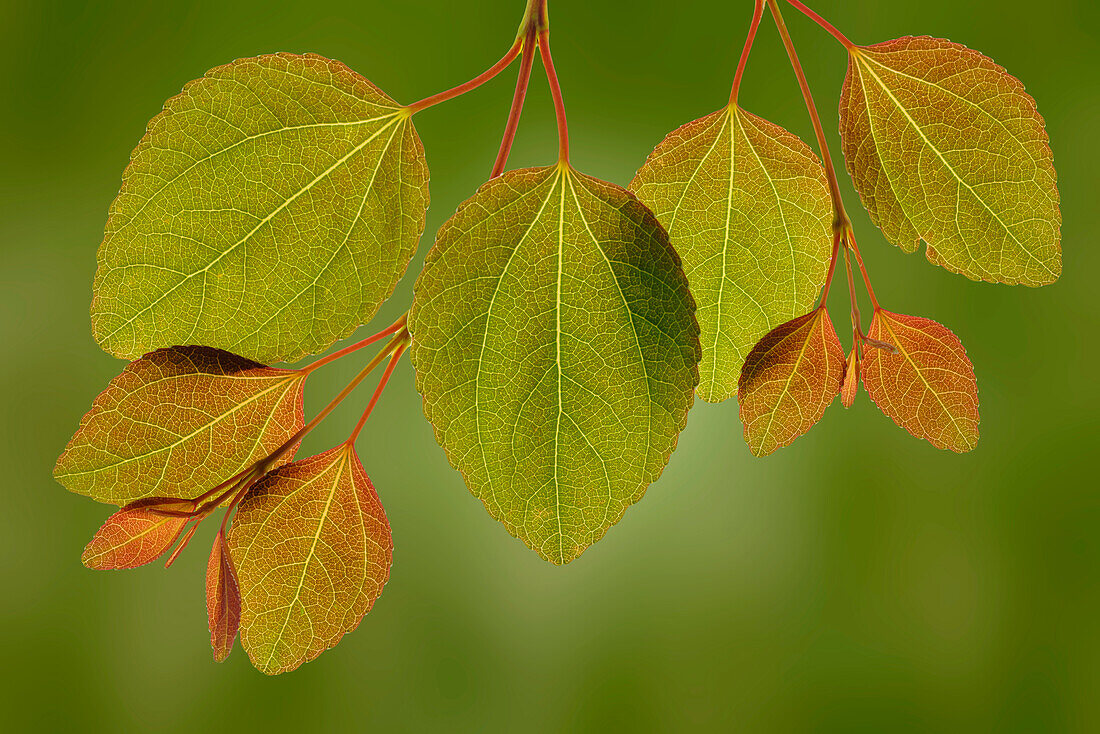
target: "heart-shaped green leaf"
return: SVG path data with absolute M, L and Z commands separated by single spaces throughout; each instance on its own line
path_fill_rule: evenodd
M 394 288 L 415 251 L 426 219 L 428 173 L 422 147 L 407 112 L 365 79 L 342 64 L 313 55 L 278 54 L 244 59 L 213 69 L 166 103 L 133 153 L 120 192 L 111 209 L 99 255 L 92 308 L 93 332 L 104 350 L 131 359 L 160 347 L 196 343 L 224 349 L 266 363 L 291 360 L 322 350 L 372 317 Z
M 441 229 L 418 282 L 408 325 L 412 334 L 411 355 L 427 415 L 451 461 L 492 516 L 543 557 L 558 564 L 572 560 L 603 535 L 662 472 L 682 430 L 698 379 L 699 344 L 692 299 L 678 258 L 654 215 L 628 191 L 560 166 L 513 171 L 484 185 Z

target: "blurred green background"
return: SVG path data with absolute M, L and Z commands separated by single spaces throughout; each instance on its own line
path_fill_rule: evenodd
M 887 245 L 842 180 L 875 287 L 887 308 L 942 320 L 960 336 L 977 368 L 982 406 L 982 440 L 970 456 L 941 453 L 897 428 L 862 395 L 851 411 L 834 406 L 814 431 L 767 460 L 753 460 L 742 441 L 736 403 L 697 404 L 665 475 L 603 540 L 564 569 L 544 563 L 487 516 L 435 443 L 405 362 L 359 441 L 361 453 L 388 511 L 397 545 L 391 582 L 359 630 L 300 671 L 271 680 L 254 671 L 239 648 L 225 665 L 211 662 L 202 591 L 207 530 L 174 568 L 98 574 L 80 566 L 80 550 L 109 509 L 65 491 L 51 479 L 52 465 L 96 393 L 124 366 L 98 349 L 89 332 L 88 307 L 97 246 L 129 152 L 165 99 L 210 67 L 267 51 L 312 51 L 344 61 L 405 103 L 472 77 L 498 58 L 513 38 L 524 0 L 329 0 L 325 2 L 0 2 L 0 350 L 0 462 L 5 468 L 0 534 L 0 708 L 4 731 L 466 731 L 1100 731 L 1098 417 L 1098 250 L 1094 225 L 1100 165 L 1100 17 L 1092 0 L 818 1 L 815 6 L 859 44 L 915 33 L 951 38 L 989 54 L 1026 83 L 1048 123 L 1063 197 L 1064 276 L 1040 290 L 972 283 Z M 554 47 L 571 123 L 573 162 L 581 170 L 624 185 L 665 133 L 724 104 L 750 12 L 750 1 L 550 0 Z M 514 84 L 514 68 L 486 88 L 416 117 L 433 175 L 428 231 L 408 277 L 377 320 L 386 324 L 404 310 L 432 233 L 489 174 Z M 744 107 L 811 139 L 807 117 L 770 19 L 765 19 L 740 97 Z M 831 38 L 789 8 L 787 16 L 833 143 L 845 55 Z M 537 69 L 511 166 L 550 163 L 556 151 L 553 117 L 541 70 Z M 317 451 L 342 440 L 361 407 L 351 400 L 307 441 Z M 309 401 L 317 409 L 358 367 L 337 364 L 313 378 Z

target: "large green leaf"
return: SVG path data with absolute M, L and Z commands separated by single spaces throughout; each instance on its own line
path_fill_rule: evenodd
M 873 220 L 892 243 L 911 253 L 924 239 L 929 261 L 972 279 L 1035 286 L 1054 282 L 1061 272 L 1060 213 L 1053 160 L 1042 118 L 1021 83 L 984 55 L 944 39 L 907 37 L 864 47 L 852 47 L 840 107 L 840 129 L 847 168 Z
M 221 348 L 263 362 L 290 361 L 322 350 L 369 319 L 392 292 L 416 248 L 425 220 L 428 174 L 422 147 L 407 113 L 372 84 L 342 64 L 313 55 L 278 54 L 244 59 L 213 69 L 166 103 L 133 153 L 120 192 L 111 209 L 99 255 L 92 307 L 93 332 L 106 352 L 131 359 L 159 347 L 196 343 Z
M 418 282 L 409 324 L 412 335 L 411 355 L 426 413 L 450 459 L 493 517 L 547 560 L 568 563 L 603 535 L 661 473 L 684 425 L 698 379 L 698 335 L 693 302 L 678 258 L 652 213 L 627 191 L 560 166 L 513 171 L 484 185 L 441 229 Z
M 652 208 L 681 257 L 697 305 L 703 351 L 699 395 L 706 401 L 719 402 L 736 394 L 742 365 L 751 348 L 772 328 L 810 310 L 823 283 L 831 250 L 830 229 L 831 205 L 822 166 L 804 142 L 782 128 L 733 105 L 677 128 L 656 147 L 629 187 Z

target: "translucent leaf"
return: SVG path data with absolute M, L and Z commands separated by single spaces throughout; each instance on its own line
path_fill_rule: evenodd
M 1054 282 L 1061 272 L 1060 213 L 1053 160 L 1042 118 L 1020 82 L 988 58 L 961 45 L 943 39 L 909 37 L 852 49 L 840 105 L 840 128 L 846 165 L 865 206 L 888 240 L 910 253 L 924 240 L 929 261 L 972 279 L 1035 286 Z
M 131 359 L 159 347 L 196 343 L 224 349 L 263 362 L 289 361 L 324 349 L 371 318 L 396 286 L 419 242 L 428 201 L 428 174 L 422 147 L 408 114 L 369 82 L 342 64 L 313 55 L 276 54 L 241 60 L 213 69 L 168 101 L 134 151 L 119 194 L 112 205 L 98 259 L 92 307 L 93 332 L 104 350 Z
M 345 633 L 354 630 L 379 596 L 388 577 L 393 552 L 390 527 L 374 489 L 352 447 L 343 445 L 324 453 L 283 466 L 263 478 L 241 503 L 227 542 L 234 562 L 241 594 L 241 643 L 256 667 L 266 674 L 290 671 L 335 645 Z
M 301 372 L 270 368 L 220 350 L 198 347 L 178 347 L 157 351 L 129 364 L 96 399 L 55 466 L 54 475 L 68 490 L 120 506 L 148 496 L 193 499 L 262 458 L 291 438 L 303 425 L 302 391 L 304 376 Z
M 896 353 L 884 349 L 866 348 L 860 366 L 864 385 L 870 397 L 885 414 L 916 437 L 925 439 L 938 448 L 961 452 L 972 450 L 977 442 L 979 420 L 977 386 L 972 365 L 959 339 L 945 327 L 930 319 L 893 313 L 879 308 L 874 315 L 868 335 L 895 347 Z
M 223 534 L 219 532 L 215 539 L 209 559 L 206 575 L 206 587 L 208 622 L 215 661 L 219 662 L 224 661 L 231 651 L 239 629 L 241 610 L 241 598 L 234 566 Z
M 856 349 L 853 348 L 847 358 L 844 376 L 841 386 L 841 395 L 842 403 L 845 408 L 851 407 L 854 403 L 857 394 L 860 381 L 859 366 Z
M 682 430 L 698 379 L 698 332 L 691 295 L 677 256 L 653 215 L 627 191 L 561 166 L 516 170 L 488 182 L 442 227 L 417 284 L 409 322 L 412 339 L 411 354 L 426 413 L 450 459 L 491 515 L 548 561 L 565 564 L 602 537 L 663 470 Z
M 81 557 L 82 563 L 89 568 L 99 570 L 133 568 L 150 563 L 165 553 L 173 544 L 188 521 L 188 517 L 160 514 L 153 508 L 136 503 L 111 515 L 86 546 Z
M 744 357 L 771 328 L 811 309 L 824 280 L 831 249 L 831 205 L 823 171 L 817 158 L 800 139 L 776 125 L 732 105 L 679 128 L 658 145 L 629 187 L 655 212 L 681 258 L 697 305 L 702 349 L 699 396 L 715 403 L 735 395 Z
M 765 456 L 791 443 L 819 421 L 827 407 L 839 393 L 845 368 L 845 356 L 827 311 L 820 308 L 779 326 L 767 334 L 752 350 L 746 359 L 740 380 L 738 399 L 745 440 L 754 455 Z

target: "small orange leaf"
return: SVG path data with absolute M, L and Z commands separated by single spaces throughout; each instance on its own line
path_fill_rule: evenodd
M 320 655 L 356 627 L 375 602 L 388 578 L 392 555 L 390 527 L 376 493 L 352 447 L 344 444 L 321 454 L 285 465 L 263 477 L 242 501 L 227 541 L 232 554 L 241 592 L 241 643 L 256 668 L 269 675 L 290 671 Z
M 210 632 L 215 661 L 223 662 L 231 652 L 239 628 L 241 609 L 241 599 L 235 570 L 223 533 L 219 532 L 215 539 L 208 563 L 206 578 L 207 607 Z
M 885 414 L 916 437 L 925 439 L 938 448 L 961 452 L 972 450 L 977 443 L 979 420 L 977 386 L 972 365 L 959 339 L 944 326 L 930 319 L 899 314 L 880 309 L 875 312 L 869 331 L 869 336 L 896 346 L 896 354 L 880 349 L 866 349 L 861 364 L 864 384 L 870 397 Z
M 98 570 L 133 568 L 147 564 L 162 556 L 172 545 L 190 518 L 158 513 L 154 508 L 142 503 L 136 503 L 111 515 L 84 549 L 81 560 L 86 567 Z
M 860 380 L 859 369 L 859 363 L 857 360 L 857 350 L 855 345 L 847 357 L 847 361 L 844 376 L 841 387 L 841 396 L 842 404 L 846 409 L 852 406 L 856 397 Z
M 821 417 L 840 389 L 845 367 L 844 353 L 827 311 L 822 307 L 776 327 L 755 345 L 747 357 L 740 378 L 738 396 L 745 439 L 754 455 L 765 456 L 790 443 L 811 428 Z

